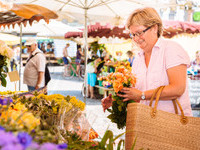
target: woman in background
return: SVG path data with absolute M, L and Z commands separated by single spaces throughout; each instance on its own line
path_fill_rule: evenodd
M 131 68 L 133 63 L 133 62 L 135 58 L 133 52 L 129 50 L 128 52 L 127 50 L 127 54 L 129 58 L 128 60 L 130 64 Z
M 75 58 L 76 66 L 76 73 L 79 77 L 80 75 L 80 70 L 79 72 L 80 68 L 81 60 L 81 56 L 85 56 L 84 55 L 82 51 L 81 47 L 78 47 L 76 54 L 76 60 Z

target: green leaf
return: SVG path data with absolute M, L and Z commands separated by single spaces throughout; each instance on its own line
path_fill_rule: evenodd
M 113 142 L 113 132 L 109 130 L 107 130 L 104 135 L 99 145 L 101 147 L 99 148 L 104 148 L 108 139 L 110 140 L 109 145 Z M 111 142 L 111 140 L 112 140 L 112 141 Z
M 126 133 L 127 132 L 125 132 L 120 134 L 114 138 L 114 141 Z
M 4 87 L 6 87 L 7 83 L 5 78 L 1 76 L 1 85 Z
M 118 144 L 117 146 L 117 150 L 120 150 L 122 144 L 123 144 L 123 148 L 124 148 L 125 142 L 123 139 L 121 139 Z

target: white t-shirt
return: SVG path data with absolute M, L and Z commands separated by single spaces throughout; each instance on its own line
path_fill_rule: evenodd
M 31 86 L 35 87 L 37 83 L 38 79 L 38 73 L 41 72 L 45 72 L 46 59 L 43 53 L 40 49 L 36 49 L 36 50 L 32 52 L 32 55 L 36 55 L 32 57 L 28 62 L 25 67 L 24 72 L 24 76 L 23 83 L 28 85 Z M 41 87 L 44 87 L 45 84 L 44 79 L 45 79 L 43 76 L 43 79 L 41 83 Z M 29 55 L 29 57 L 28 60 L 30 57 Z

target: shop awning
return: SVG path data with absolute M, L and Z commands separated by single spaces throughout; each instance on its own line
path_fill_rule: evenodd
M 18 24 L 23 23 L 25 27 L 28 21 L 30 24 L 31 25 L 34 20 L 38 21 L 42 19 L 43 19 L 47 22 L 49 22 L 49 19 L 55 19 L 59 16 L 57 14 L 50 10 L 44 7 L 33 4 L 13 4 L 13 6 L 10 10 L 6 11 L 0 12 L 0 27 L 3 26 L 3 27 L 8 26 L 13 26 L 13 28 L 15 24 Z
M 93 38 L 98 38 L 107 37 L 105 38 L 114 37 L 114 38 L 116 37 L 120 38 L 129 39 L 129 34 L 125 27 L 119 27 L 115 26 L 115 27 L 108 25 L 101 25 L 98 23 L 94 24 L 96 25 L 89 25 L 88 28 L 88 37 Z M 163 32 L 163 36 L 166 38 L 170 38 L 176 35 L 183 33 L 193 34 L 196 33 L 200 33 L 200 24 L 192 23 L 188 22 L 174 21 L 163 21 L 163 25 L 164 29 Z M 77 37 L 81 38 L 83 37 L 83 33 L 81 32 L 69 32 L 65 34 L 65 38 L 77 38 Z

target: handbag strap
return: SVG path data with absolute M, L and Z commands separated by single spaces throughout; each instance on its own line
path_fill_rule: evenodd
M 34 54 L 36 55 L 32 55 L 28 58 L 30 59 L 27 59 L 26 64 L 30 61 L 29 60 L 39 53 L 41 52 L 37 52 L 37 53 Z
M 175 104 L 178 104 L 178 106 L 181 112 L 181 117 L 180 122 L 183 124 L 187 124 L 188 123 L 188 119 L 184 114 L 183 110 L 178 100 L 176 99 L 171 101 L 173 102 L 173 105 L 175 102 L 174 108 L 176 113 L 177 112 L 178 113 L 177 105 Z M 158 103 L 159 99 L 163 89 L 164 89 L 165 86 L 163 86 L 159 87 L 159 88 L 156 94 L 157 94 L 156 97 L 155 104 L 153 108 L 152 109 L 151 115 L 153 119 L 154 118 L 156 117 Z
M 152 96 L 150 100 L 149 106 L 152 107 L 153 100 L 154 100 L 157 93 L 160 88 L 164 88 L 165 87 L 161 86 L 159 87 L 155 90 L 154 91 Z M 178 115 L 178 110 L 175 100 L 176 99 L 172 100 L 174 107 L 176 115 L 177 113 Z
M 174 107 L 176 115 L 177 113 L 178 115 L 178 109 L 176 103 L 176 99 L 174 99 L 172 100 Z
M 156 95 L 158 91 L 161 87 L 162 86 L 159 87 L 155 90 L 154 91 L 152 96 L 150 100 L 149 106 L 152 107 L 153 100 L 154 100 Z

